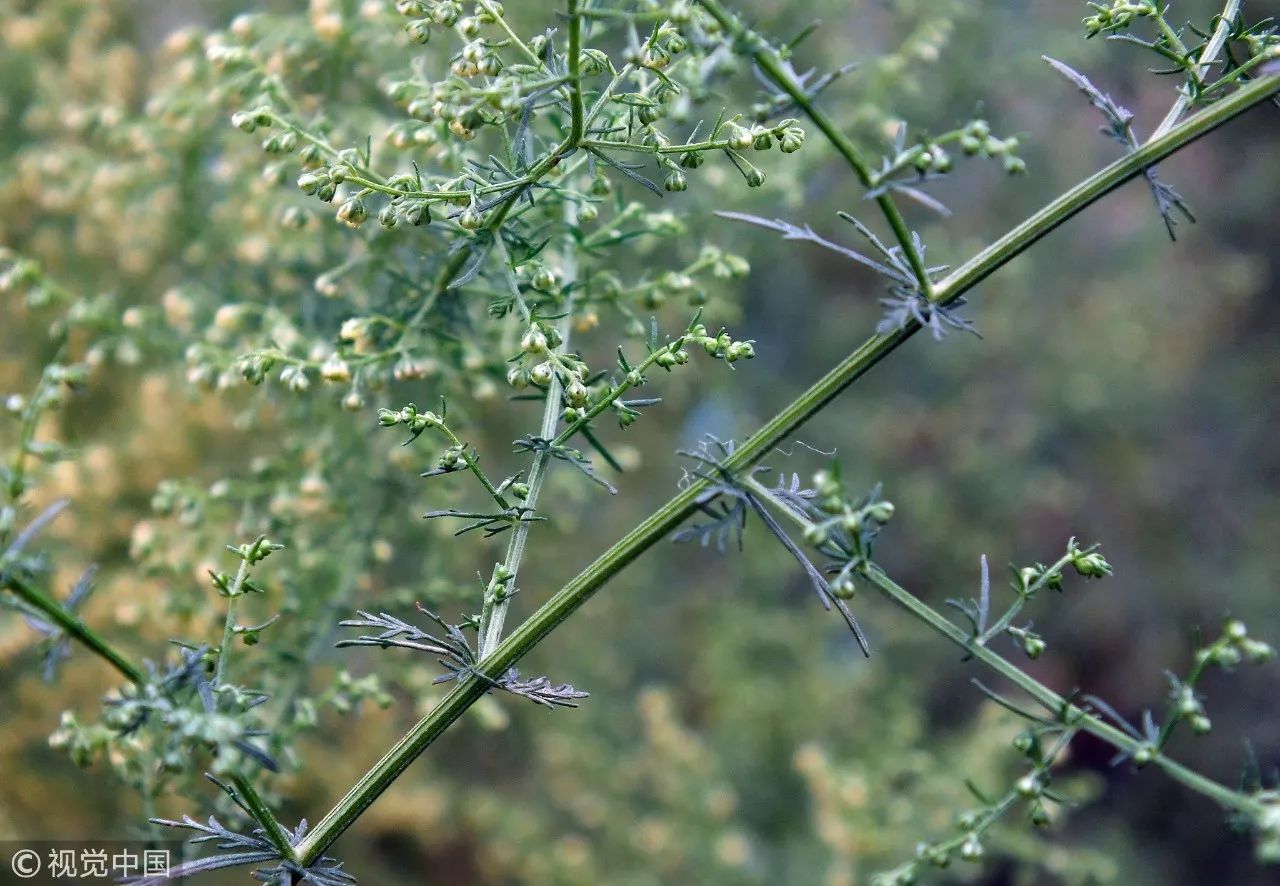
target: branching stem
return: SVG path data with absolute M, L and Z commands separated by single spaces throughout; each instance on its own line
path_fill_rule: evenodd
M 620 539 L 537 610 L 482 661 L 475 674 L 463 680 L 370 769 L 300 843 L 296 850 L 302 864 L 313 862 L 380 796 L 412 761 L 487 691 L 489 681 L 496 680 L 568 617 L 611 578 L 649 548 L 663 540 L 695 510 L 698 497 L 707 489 L 706 481 L 695 481 Z M 1280 75 L 1259 78 L 1074 186 L 940 281 L 934 289 L 934 299 L 943 306 L 954 302 L 1049 232 L 1153 165 L 1280 91 Z M 921 328 L 912 322 L 905 327 L 869 338 L 737 448 L 723 466 L 737 473 L 755 464 L 821 409 Z M 1156 762 L 1178 780 L 1210 796 L 1235 804 L 1239 795 L 1161 756 Z M 1125 743 L 1132 739 L 1104 723 L 1098 724 L 1099 733 Z M 1006 663 L 1016 675 L 1022 673 Z

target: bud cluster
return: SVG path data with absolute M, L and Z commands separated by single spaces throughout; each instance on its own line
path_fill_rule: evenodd
M 1139 0 L 1133 3 L 1126 0 L 1113 0 L 1110 6 L 1092 2 L 1088 4 L 1095 12 L 1082 20 L 1089 38 L 1103 32 L 1120 30 L 1128 27 L 1138 17 L 1154 17 L 1160 14 L 1157 4 L 1148 0 Z

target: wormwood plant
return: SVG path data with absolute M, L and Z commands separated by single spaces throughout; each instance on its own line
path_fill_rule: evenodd
M 979 331 L 960 309 L 977 285 L 1059 225 L 1134 177 L 1144 179 L 1170 237 L 1193 213 L 1155 164 L 1280 91 L 1280 40 L 1268 22 L 1250 23 L 1234 1 L 1207 23 L 1179 25 L 1163 2 L 1092 4 L 1084 30 L 1159 56 L 1177 97 L 1150 135 L 1085 73 L 1046 59 L 1097 111 L 1121 155 L 955 268 L 932 263 L 906 212 L 948 212 L 928 188 L 966 157 L 996 161 L 1011 176 L 1025 171 L 1018 140 L 978 117 L 937 135 L 898 123 L 881 159 L 823 109 L 841 73 L 802 70 L 804 32 L 785 44 L 757 31 L 721 2 L 566 2 L 532 28 L 496 1 L 402 0 L 394 4 L 312 4 L 307 15 L 244 14 L 226 32 L 182 32 L 168 42 L 176 76 L 150 97 L 145 118 L 120 132 L 105 108 L 81 132 L 104 131 L 126 192 L 132 170 L 175 161 L 172 190 L 144 195 L 160 208 L 201 199 L 211 212 L 277 217 L 280 238 L 189 245 L 183 255 L 203 273 L 174 284 L 157 305 L 78 300 L 33 258 L 6 252 L 2 280 L 53 321 L 56 341 L 37 389 L 6 401 L 18 429 L 7 460 L 0 536 L 3 600 L 41 634 L 50 675 L 75 641 L 98 655 L 123 679 L 93 724 L 66 714 L 53 740 L 83 763 L 102 758 L 152 806 L 170 792 L 202 797 L 214 815 L 152 823 L 192 831 L 217 851 L 175 866 L 170 877 L 245 865 L 266 882 L 340 884 L 354 879 L 330 853 L 335 842 L 462 713 L 489 696 L 513 695 L 551 710 L 589 704 L 589 687 L 516 669 L 527 653 L 637 556 L 667 539 L 729 548 L 757 521 L 801 568 L 822 606 L 837 611 L 863 654 L 874 652 L 874 611 L 860 596 L 882 595 L 1014 689 L 977 688 L 1028 722 L 1013 744 L 1026 772 L 996 793 L 981 785 L 953 835 L 924 835 L 914 858 L 879 876 L 884 883 L 911 883 L 932 867 L 982 859 L 991 828 L 1014 810 L 1045 826 L 1064 799 L 1051 784 L 1069 742 L 1084 732 L 1214 801 L 1254 835 L 1260 860 L 1280 859 L 1280 793 L 1252 772 L 1238 788 L 1220 784 L 1170 758 L 1165 746 L 1180 727 L 1202 735 L 1212 727 L 1197 687 L 1206 670 L 1269 661 L 1275 653 L 1235 619 L 1197 649 L 1188 675 L 1171 677 L 1168 710 L 1131 725 L 1099 697 L 1053 692 L 996 650 L 1001 643 L 1034 660 L 1047 650 L 1024 611 L 1040 594 L 1112 572 L 1097 548 L 1071 540 L 1052 562 L 1013 569 L 1007 607 L 996 602 L 984 556 L 978 593 L 938 612 L 889 576 L 872 555 L 896 508 L 879 491 L 850 491 L 833 462 L 806 484 L 796 472 L 772 475 L 764 462 L 836 396 L 918 332 Z M 700 362 L 732 370 L 755 357 L 757 344 L 733 334 L 725 283 L 750 273 L 744 259 L 696 238 L 658 198 L 729 181 L 768 190 L 813 130 L 840 156 L 879 220 L 846 213 L 857 248 L 822 237 L 808 223 L 725 210 L 720 215 L 832 250 L 884 277 L 883 314 L 874 334 L 744 441 L 710 440 L 693 452 L 676 495 L 551 596 L 522 586 L 522 570 L 544 527 L 575 507 L 604 508 L 628 459 L 621 431 L 665 413 L 661 395 Z M 36 436 L 43 415 L 62 406 L 95 364 L 180 360 L 195 388 L 264 390 L 236 420 L 291 428 L 280 453 L 209 489 L 186 480 L 160 483 L 151 506 L 173 525 L 142 524 L 133 534 L 136 559 L 166 582 L 197 568 L 222 610 L 214 631 L 192 624 L 196 603 L 175 597 L 172 615 L 189 632 L 139 664 L 81 618 L 93 574 L 83 574 L 64 598 L 50 590 L 51 564 L 33 545 L 64 505 L 36 508 L 34 463 L 67 455 Z M 336 623 L 340 645 L 436 661 L 449 691 L 312 826 L 280 822 L 271 772 L 302 766 L 296 742 L 319 721 L 320 708 L 390 702 L 382 680 L 343 673 L 317 697 L 305 691 L 308 669 L 328 651 Z M 381 536 L 404 513 L 410 467 L 427 480 L 429 525 L 477 542 L 466 554 L 481 577 L 472 589 L 413 588 L 362 608 L 355 602 L 365 565 L 401 556 Z M 474 441 L 483 404 L 505 395 L 534 409 L 509 452 L 483 451 Z M 375 424 L 404 444 L 384 474 L 370 476 L 358 453 Z M 739 108 L 723 102 L 734 76 L 750 68 L 760 95 Z M 209 156 L 215 117 L 229 117 L 239 139 Z M 180 238 L 191 217 L 177 211 L 154 239 Z M 557 465 L 575 469 L 585 489 L 547 483 Z M 263 621 L 247 619 L 278 587 L 290 591 Z M 508 632 L 512 604 L 528 595 L 533 612 Z M 218 788 L 216 806 L 191 777 L 202 768 Z M 339 548 L 338 566 L 307 553 Z M 420 592 L 446 606 L 409 608 Z M 233 251 L 244 267 L 217 262 L 218 250 Z M 125 263 L 148 267 L 145 243 Z M 165 330 L 173 326 L 189 333 L 179 349 Z M 631 254 L 643 255 L 644 272 L 628 275 Z M 238 537 L 213 539 L 231 523 Z

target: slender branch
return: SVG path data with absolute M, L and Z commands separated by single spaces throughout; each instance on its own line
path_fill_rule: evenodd
M 872 566 L 864 576 L 888 597 L 919 620 L 1016 685 L 1039 703 L 1055 713 L 1064 723 L 1089 732 L 1117 748 L 1132 754 L 1142 748 L 1149 748 L 1145 740 L 1133 737 L 1067 700 L 988 648 L 973 642 L 969 634 L 941 613 L 933 609 L 891 579 L 879 567 Z M 1247 795 L 1227 787 L 1159 753 L 1151 761 L 1173 779 L 1229 809 L 1253 816 L 1265 810 L 1262 803 Z
M 267 838 L 280 853 L 283 859 L 296 862 L 296 853 L 288 834 L 247 777 L 241 774 L 231 774 L 230 779 L 246 809 L 263 829 Z
M 771 45 L 748 29 L 716 0 L 698 0 L 705 10 L 735 37 L 748 42 L 750 53 L 761 72 L 788 95 L 822 132 L 853 171 L 863 186 L 868 189 L 875 186 L 876 180 L 872 170 L 853 143 L 825 111 L 818 107 L 803 85 L 794 76 Z M 932 298 L 932 284 L 922 255 L 905 221 L 888 191 L 874 198 L 908 259 L 921 292 Z
M 477 666 L 475 674 L 463 680 L 368 771 L 298 845 L 298 856 L 305 865 L 319 856 L 385 791 L 412 761 L 487 691 L 488 682 L 501 676 L 623 568 L 664 538 L 695 510 L 698 497 L 707 489 L 706 481 L 695 481 L 629 532 L 553 596 Z M 1078 184 L 950 274 L 938 286 L 934 296 L 942 305 L 953 302 L 1049 232 L 1128 180 L 1250 108 L 1280 92 L 1280 75 L 1260 78 Z M 740 471 L 754 464 L 921 328 L 914 322 L 896 331 L 872 336 L 737 448 L 724 464 L 727 470 Z M 1201 778 L 1188 771 L 1188 779 Z M 1166 769 L 1177 764 L 1161 762 Z
M 1013 622 L 1027 602 L 1047 584 L 1050 577 L 1058 574 L 1073 560 L 1074 552 L 1068 552 L 1042 572 L 1039 578 L 1026 587 L 1018 591 L 1018 596 L 1000 618 L 975 640 L 979 644 L 984 645 L 1002 634 Z
M 1226 43 L 1241 6 L 1241 0 L 1227 0 L 1215 31 L 1196 64 L 1190 73 L 1198 80 L 1202 81 Z M 1193 100 L 1188 91 L 1183 91 L 1154 132 L 1153 139 L 1166 133 L 1179 121 Z
M 576 284 L 577 266 L 576 244 L 573 231 L 577 223 L 576 204 L 565 202 L 566 244 L 563 266 L 565 287 L 568 294 L 557 327 L 561 343 L 559 347 L 561 354 L 567 350 L 572 327 L 573 293 Z M 509 603 L 509 593 L 497 599 L 487 592 L 480 622 L 479 657 L 483 659 L 499 644 Z M 539 435 L 547 441 L 555 437 L 561 408 L 562 384 L 558 373 L 554 373 L 548 386 Z M 514 527 L 503 564 L 509 585 L 513 588 L 520 567 L 530 526 L 529 521 L 522 520 Z M 536 507 L 551 459 L 550 450 L 541 450 L 535 453 L 529 473 L 528 490 L 524 503 L 531 510 Z M 503 253 L 500 257 L 506 269 L 509 282 L 518 298 L 519 292 L 511 273 L 508 257 Z
M 122 675 L 137 686 L 147 681 L 143 670 L 123 656 L 103 638 L 68 611 L 57 601 L 43 591 L 13 574 L 5 577 L 5 587 L 56 624 L 63 632 L 72 637 L 110 664 Z
M 222 684 L 225 673 L 225 665 L 234 636 L 236 614 L 239 598 L 242 594 L 244 582 L 248 574 L 249 568 L 249 558 L 243 558 L 240 563 L 236 574 L 228 592 L 228 602 L 223 631 L 213 678 L 213 686 Z
M 1246 794 L 1231 789 L 1164 756 L 1158 747 L 1152 748 L 1144 738 L 1135 738 L 1061 696 L 986 646 L 987 641 L 996 631 L 976 638 L 969 632 L 889 578 L 878 566 L 873 564 L 861 575 L 910 614 L 964 650 L 967 656 L 978 660 L 1016 685 L 1048 710 L 1066 726 L 1085 731 L 1132 755 L 1140 749 L 1157 752 L 1153 762 L 1183 785 L 1214 800 L 1226 808 L 1252 815 L 1263 812 L 1262 804 Z M 769 502 L 802 529 L 812 528 L 813 522 L 781 501 L 767 487 L 750 477 L 746 482 L 756 494 Z
M 568 143 L 575 146 L 581 142 L 584 132 L 585 111 L 580 68 L 582 17 L 579 13 L 579 0 L 568 0 L 568 61 L 571 113 L 571 128 Z

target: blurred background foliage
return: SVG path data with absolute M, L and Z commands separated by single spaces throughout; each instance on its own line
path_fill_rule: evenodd
M 457 544 L 416 517 L 450 492 L 416 479 L 424 456 L 373 426 L 376 406 L 434 402 L 449 374 L 396 383 L 348 413 L 333 388 L 298 395 L 243 387 L 210 393 L 188 383 L 183 350 L 194 340 L 219 341 L 219 305 L 252 304 L 302 317 L 295 334 L 333 339 L 328 308 L 311 283 L 349 252 L 352 234 L 320 214 L 300 233 L 275 224 L 280 208 L 302 200 L 258 175 L 268 160 L 226 121 L 231 107 L 193 87 L 180 27 L 222 27 L 249 2 L 7 1 L 0 5 L 0 244 L 38 261 L 73 301 L 68 352 L 92 366 L 89 384 L 38 432 L 72 448 L 42 475 L 35 503 L 69 496 L 73 508 L 51 529 L 60 592 L 91 562 L 101 571 L 85 617 L 137 656 L 159 660 L 169 636 L 216 638 L 223 609 L 202 584 L 223 547 L 266 527 L 290 547 L 269 564 L 263 619 L 287 604 L 281 630 L 238 658 L 274 684 L 282 732 L 301 736 L 277 785 L 286 818 L 317 817 L 440 693 L 430 670 L 397 655 L 330 650 L 332 637 L 315 631 L 358 607 L 406 611 L 416 599 L 452 611 L 477 599 L 474 575 L 497 555 L 479 542 Z M 984 336 L 914 341 L 805 428 L 803 442 L 838 453 L 856 484 L 881 483 L 899 509 L 878 550 L 889 572 L 933 602 L 974 592 L 981 552 L 997 564 L 1051 559 L 1070 535 L 1102 543 L 1117 576 L 1038 603 L 1033 615 L 1050 651 L 1028 667 L 1053 688 L 1097 693 L 1133 719 L 1165 696 L 1164 668 L 1186 671 L 1196 629 L 1211 633 L 1228 612 L 1270 641 L 1280 637 L 1275 540 L 1280 534 L 1276 232 L 1278 113 L 1266 106 L 1161 165 L 1198 214 L 1171 245 L 1145 188 L 1129 184 L 982 285 L 967 310 Z M 917 840 L 946 832 L 968 801 L 964 776 L 996 791 L 1019 770 L 1008 743 L 1018 727 L 968 684 L 976 669 L 871 595 L 854 601 L 876 654 L 864 661 L 780 548 L 761 543 L 742 556 L 671 547 L 645 555 L 533 654 L 530 667 L 592 691 L 582 710 L 553 713 L 488 698 L 381 799 L 336 848 L 363 882 L 853 883 L 908 856 Z M 1155 127 L 1174 95 L 1134 49 L 1081 39 L 1082 3 L 759 0 L 741 3 L 764 33 L 784 37 L 812 17 L 824 23 L 801 49 L 798 67 L 858 64 L 822 101 L 869 145 L 882 147 L 895 120 L 939 132 L 981 113 L 1002 133 L 1019 133 L 1029 174 L 1017 180 L 969 163 L 934 192 L 956 212 L 945 221 L 909 206 L 935 261 L 956 263 L 1114 155 L 1091 108 L 1039 56 L 1063 58 L 1136 111 L 1140 135 Z M 837 209 L 870 216 L 846 169 L 813 132 L 793 174 L 772 171 L 766 187 L 627 195 L 677 214 L 685 232 L 622 257 L 622 274 L 689 260 L 705 240 L 750 258 L 751 276 L 714 287 L 707 317 L 758 343 L 758 359 L 734 372 L 685 373 L 663 382 L 663 404 L 618 441 L 628 470 L 607 502 L 570 470 L 552 472 L 550 493 L 576 505 L 541 527 L 514 608 L 525 614 L 673 491 L 682 462 L 674 452 L 708 434 L 744 436 L 868 334 L 878 315 L 878 281 L 834 254 L 714 218 L 716 207 L 783 217 L 847 240 Z M 1154 774 L 1108 767 L 1108 749 L 1080 737 L 1063 788 L 1082 804 L 1043 834 L 1015 820 L 1002 827 L 984 866 L 946 872 L 956 883 L 1271 883 L 1212 805 Z M 82 770 L 48 742 L 64 708 L 92 721 L 113 675 L 77 650 L 54 686 L 41 682 L 35 636 L 18 617 L 0 620 L 0 838 L 131 836 L 145 817 L 136 792 L 110 788 L 109 759 Z M 1207 681 L 1211 736 L 1175 740 L 1173 754 L 1232 784 L 1249 742 L 1266 772 L 1280 763 L 1275 667 Z M 326 35 L 325 16 L 367 14 L 372 4 L 260 3 L 311 28 L 313 71 L 351 106 L 377 99 L 381 59 Z M 44 332 L 68 307 L 55 290 L 43 308 L 6 294 L 0 333 L 0 392 L 30 390 L 53 351 Z M 512 405 L 475 371 L 449 402 L 491 460 L 538 422 L 534 405 Z M 176 784 L 154 803 L 166 816 L 192 810 L 193 784 Z M 532 27 L 550 11 L 509 1 L 509 16 Z M 583 346 L 603 364 L 618 341 L 604 336 Z M 1185 2 L 1179 15 L 1206 21 L 1214 4 Z M 669 328 L 688 320 L 680 304 L 660 314 Z M 735 83 L 748 100 L 756 87 L 745 69 Z M 798 452 L 796 470 L 822 462 Z

